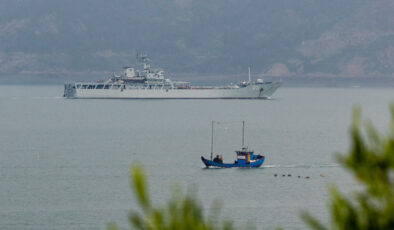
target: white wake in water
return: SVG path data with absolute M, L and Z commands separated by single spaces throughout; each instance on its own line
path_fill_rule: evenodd
M 334 163 L 331 163 L 327 164 L 296 164 L 278 165 L 264 165 L 260 167 L 262 168 L 326 168 L 335 167 L 339 167 L 342 165 L 340 164 Z

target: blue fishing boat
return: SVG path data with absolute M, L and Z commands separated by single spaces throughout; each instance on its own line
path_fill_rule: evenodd
M 232 163 L 225 163 L 224 164 L 222 155 L 216 155 L 215 159 L 214 157 L 213 159 L 213 135 L 214 131 L 213 124 L 214 126 L 214 121 L 212 121 L 212 125 L 211 148 L 211 160 L 207 159 L 202 156 L 201 157 L 202 162 L 204 163 L 206 167 L 210 167 L 231 168 L 235 167 L 242 168 L 256 168 L 260 167 L 263 163 L 265 159 L 266 158 L 262 155 L 259 154 L 255 156 L 254 151 L 247 150 L 249 148 L 244 146 L 244 131 L 245 123 L 243 120 L 242 139 L 242 146 L 241 150 L 239 150 L 235 151 L 236 155 L 236 160 Z

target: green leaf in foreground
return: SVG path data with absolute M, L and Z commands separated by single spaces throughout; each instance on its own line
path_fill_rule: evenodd
M 129 219 L 132 229 L 148 230 L 175 230 L 179 229 L 198 230 L 212 230 L 219 229 L 232 230 L 233 226 L 231 221 L 219 221 L 218 219 L 219 213 L 218 212 L 219 208 L 214 205 L 213 210 L 213 215 L 207 218 L 203 213 L 203 208 L 192 193 L 184 194 L 178 189 L 172 191 L 172 196 L 165 207 L 155 206 L 151 204 L 147 187 L 146 179 L 144 171 L 140 165 L 136 164 L 132 167 L 130 179 L 133 191 L 140 207 L 140 211 L 132 210 L 129 216 Z M 108 230 L 117 230 L 118 228 L 115 223 L 108 224 Z
M 355 108 L 353 112 L 353 121 L 351 129 L 351 148 L 348 154 L 339 156 L 339 162 L 343 163 L 348 170 L 356 177 L 363 187 L 363 189 L 354 193 L 353 196 L 345 197 L 334 187 L 330 189 L 331 202 L 330 206 L 332 222 L 329 227 L 325 227 L 309 214 L 305 212 L 302 216 L 303 220 L 313 229 L 337 229 L 350 230 L 354 229 L 363 230 L 371 229 L 378 230 L 394 229 L 394 103 L 391 107 L 391 121 L 389 134 L 384 136 L 379 134 L 369 121 L 363 130 L 361 123 L 361 109 Z

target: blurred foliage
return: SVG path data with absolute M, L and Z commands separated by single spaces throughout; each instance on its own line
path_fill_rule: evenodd
M 355 192 L 352 196 L 348 197 L 344 196 L 334 187 L 330 188 L 331 198 L 331 225 L 327 227 L 322 224 L 314 218 L 309 213 L 303 213 L 302 218 L 308 223 L 311 228 L 320 230 L 327 229 L 372 229 L 376 230 L 381 229 L 394 229 L 394 103 L 391 106 L 391 117 L 390 132 L 385 136 L 378 133 L 369 120 L 362 129 L 361 122 L 361 109 L 355 108 L 353 112 L 353 121 L 351 129 L 351 147 L 349 154 L 339 156 L 339 161 L 345 165 L 347 169 L 351 171 L 363 187 L 360 191 Z
M 169 201 L 166 207 L 154 206 L 151 202 L 149 197 L 145 174 L 141 166 L 137 164 L 132 167 L 132 172 L 130 178 L 133 191 L 140 207 L 140 211 L 133 210 L 129 215 L 129 219 L 132 229 L 148 230 L 163 230 L 170 229 L 175 230 L 180 229 L 197 230 L 212 230 L 219 229 L 230 230 L 234 228 L 231 221 L 219 221 L 219 210 L 218 205 L 214 205 L 212 214 L 208 218 L 204 216 L 202 207 L 201 205 L 192 193 L 183 195 L 179 188 L 172 191 L 172 197 Z M 110 223 L 108 226 L 108 230 L 115 230 L 119 229 L 116 223 Z

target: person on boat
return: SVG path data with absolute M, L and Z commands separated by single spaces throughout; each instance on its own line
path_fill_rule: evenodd
M 219 162 L 219 155 L 216 155 L 214 159 L 212 160 L 215 162 Z
M 219 163 L 223 163 L 223 159 L 221 154 L 220 156 L 218 155 L 217 154 L 213 161 Z

